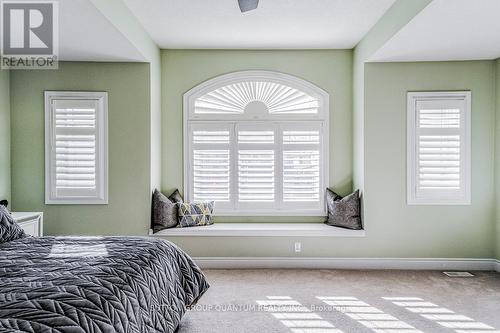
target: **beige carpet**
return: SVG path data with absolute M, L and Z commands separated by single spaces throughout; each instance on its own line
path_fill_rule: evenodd
M 186 314 L 178 331 L 180 333 L 195 332 L 248 333 L 265 332 L 327 333 L 357 332 L 402 333 L 431 332 L 484 333 L 500 332 L 500 274 L 491 272 L 476 272 L 474 278 L 448 278 L 440 272 L 418 271 L 350 271 L 328 270 L 206 270 L 211 287 L 195 308 Z

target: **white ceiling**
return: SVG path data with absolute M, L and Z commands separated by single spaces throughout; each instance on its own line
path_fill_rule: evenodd
M 430 61 L 463 60 L 495 59 L 500 57 L 500 0 L 434 0 L 381 48 L 373 56 L 370 61 Z
M 254 49 L 353 48 L 396 0 L 261 0 L 257 10 L 241 14 L 236 0 L 147 0 L 123 0 L 158 45 L 162 48 L 231 48 Z M 371 57 L 370 61 L 431 61 L 493 59 L 500 58 L 500 0 L 434 0 Z M 147 61 L 140 51 L 88 0 L 60 0 L 60 60 L 80 61 Z
M 241 49 L 268 48 L 328 48 L 349 49 L 354 47 L 394 2 L 396 0 L 261 0 L 258 9 L 244 13 L 240 12 L 237 0 L 124 0 L 127 5 L 160 48 L 237 48 Z
M 61 0 L 59 3 L 59 56 L 60 60 L 73 61 L 145 61 L 144 57 L 122 33 L 116 29 L 114 25 L 106 19 L 96 7 L 88 0 Z

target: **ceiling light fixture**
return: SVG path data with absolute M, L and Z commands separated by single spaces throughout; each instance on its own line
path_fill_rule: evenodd
M 242 13 L 245 12 L 253 10 L 257 8 L 259 3 L 259 0 L 238 0 L 239 6 Z

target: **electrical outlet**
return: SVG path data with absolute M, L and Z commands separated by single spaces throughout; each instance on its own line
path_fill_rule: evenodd
M 294 247 L 296 253 L 301 252 L 301 242 L 295 242 Z

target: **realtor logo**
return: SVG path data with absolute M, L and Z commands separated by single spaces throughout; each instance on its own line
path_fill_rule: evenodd
M 2 69 L 57 69 L 58 43 L 58 3 L 54 1 L 37 1 L 5 0 L 1 2 L 1 20 L 2 18 L 1 31 L 2 40 L 1 47 L 1 65 Z

